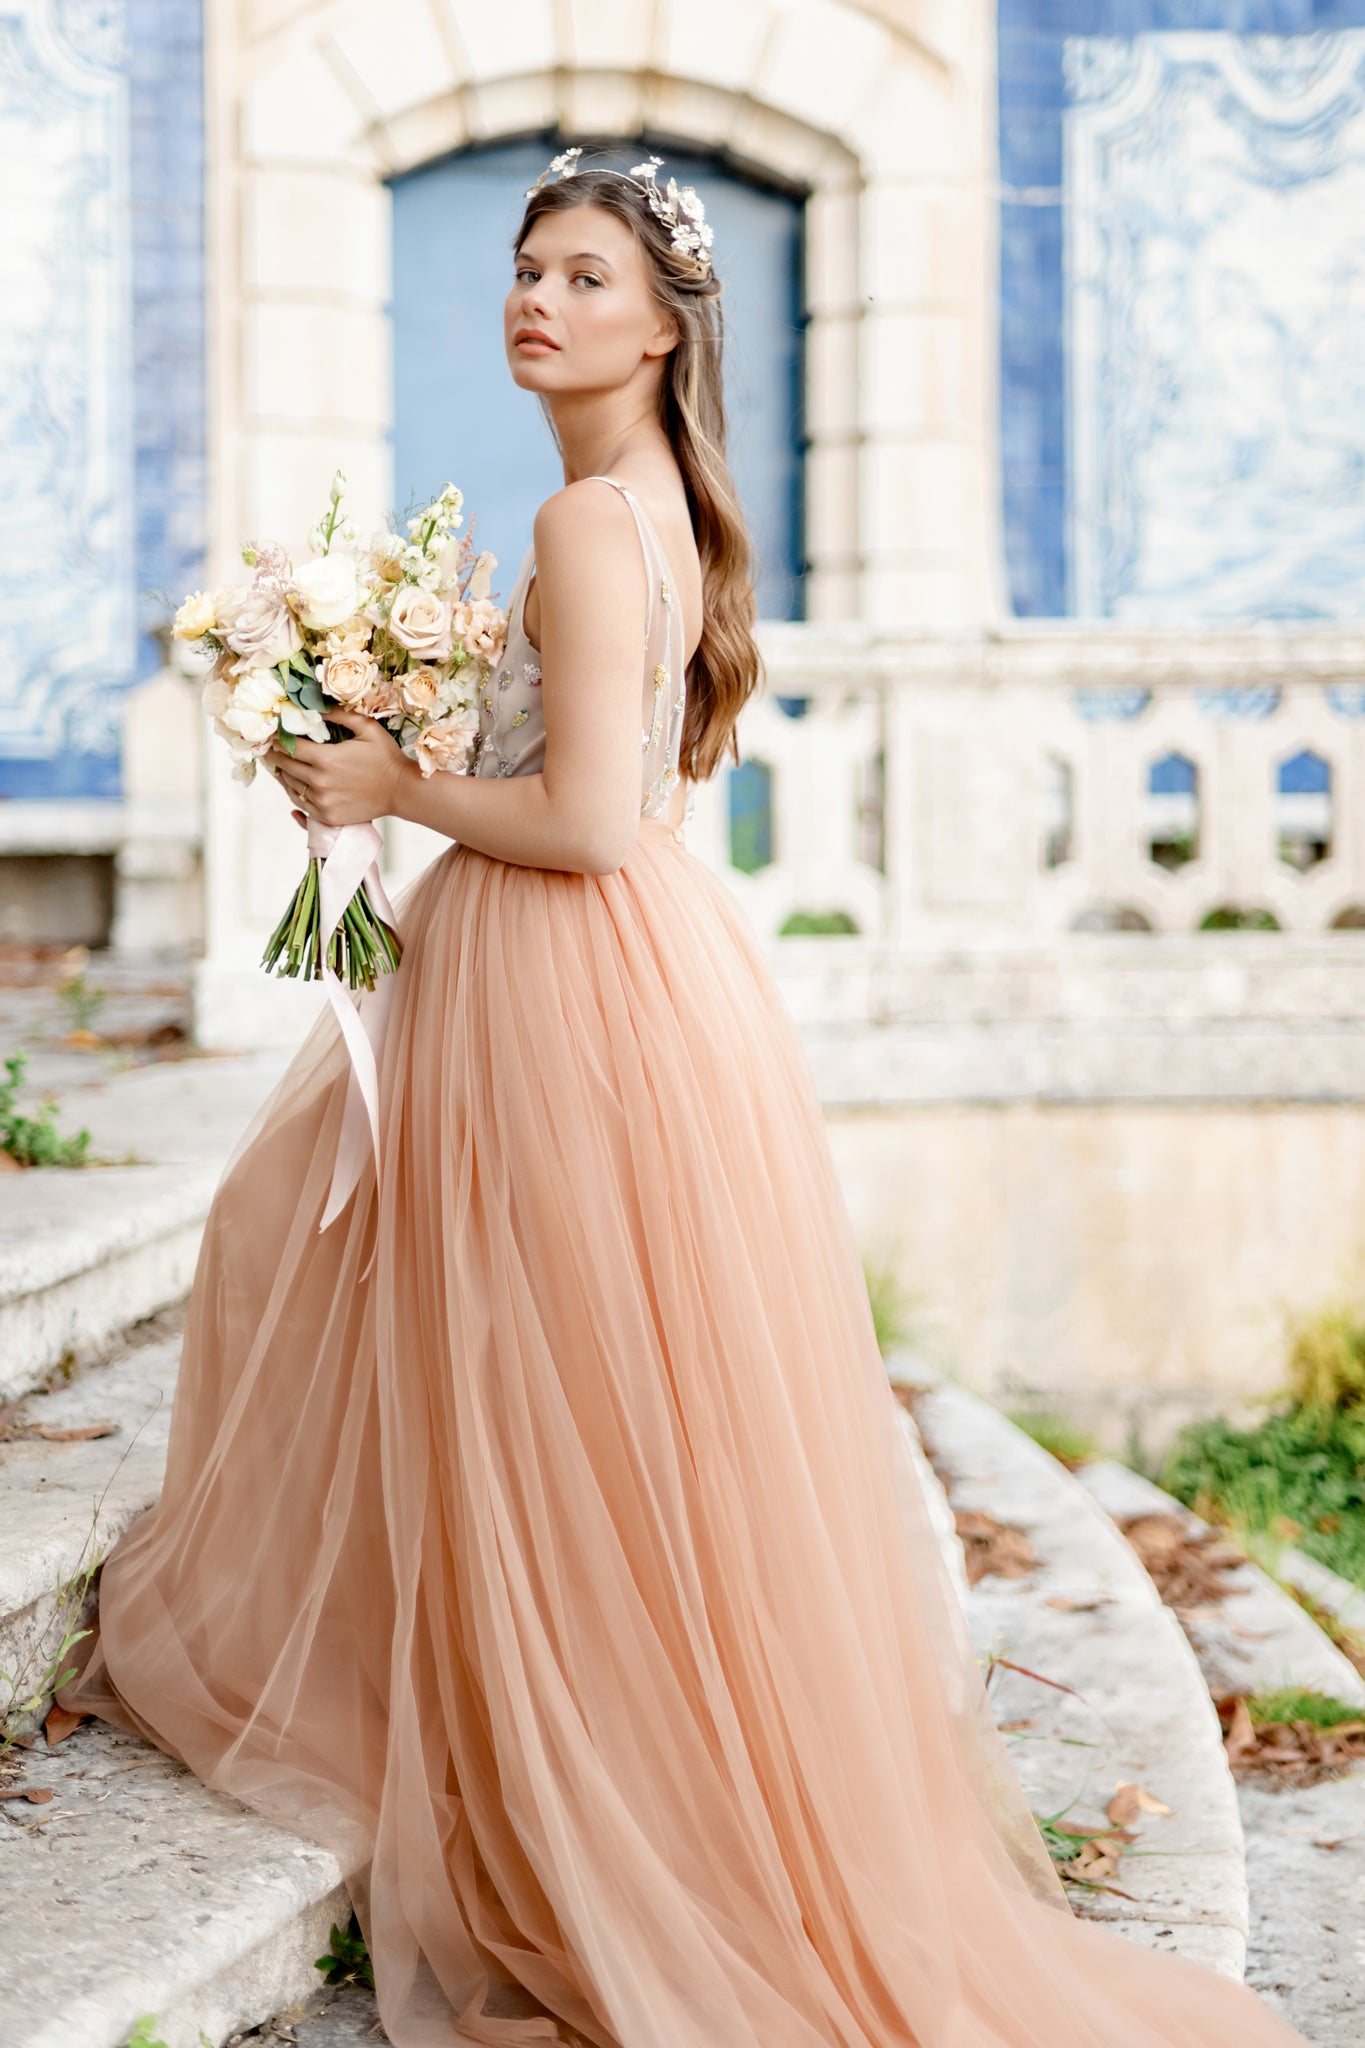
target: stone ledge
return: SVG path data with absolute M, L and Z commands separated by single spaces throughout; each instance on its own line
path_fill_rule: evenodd
M 1251 1561 L 1227 1573 L 1228 1600 L 1204 1606 L 1186 1625 L 1207 1684 L 1219 1692 L 1269 1691 L 1294 1685 L 1365 1706 L 1365 1680 L 1304 1609 Z M 1081 1468 L 1077 1480 L 1117 1525 L 1141 1515 L 1171 1515 L 1192 1535 L 1211 1534 L 1209 1525 L 1158 1486 L 1115 1461 L 1100 1460 Z
M 126 1352 L 111 1365 L 81 1376 L 73 1385 L 28 1400 L 25 1419 L 66 1428 L 109 1419 L 118 1425 L 113 1435 L 85 1441 L 55 1442 L 31 1436 L 0 1445 L 0 1670 L 24 1674 L 23 1697 L 41 1680 L 57 1647 L 53 1625 L 60 1587 L 113 1542 L 134 1518 L 157 1499 L 162 1483 L 180 1339 L 173 1337 Z
M 1216 1716 L 1192 1650 L 1131 1549 L 1080 1483 L 989 1405 L 954 1384 L 925 1381 L 922 1414 L 935 1461 L 951 1471 L 949 1494 L 955 1509 L 980 1509 L 1027 1532 L 1040 1562 L 1024 1579 L 984 1578 L 967 1596 L 968 1622 L 979 1653 L 1007 1656 L 1082 1696 L 1084 1708 L 1060 1694 L 1047 1742 L 1032 1742 L 1022 1772 L 1033 1809 L 1100 1817 L 1117 1781 L 1137 1782 L 1173 1809 L 1168 1818 L 1142 1818 L 1136 1855 L 1122 1865 L 1118 1881 L 1132 1901 L 1086 1898 L 1079 1911 L 1146 1945 L 1169 1948 L 1236 1979 L 1243 1975 L 1246 1954 L 1247 1898 L 1241 1823 Z M 994 1702 L 999 1719 L 1041 1715 L 1040 1688 L 1006 1671 Z M 1079 1785 L 1075 1741 L 1102 1742 L 1101 1752 Z M 893 1361 L 893 1377 L 917 1377 L 909 1361 Z
M 201 1234 L 219 1174 L 214 1167 L 103 1168 L 78 1176 L 60 1169 L 36 1169 L 0 1179 L 0 1401 L 25 1394 L 68 1357 L 81 1362 L 101 1352 L 122 1330 L 184 1296 L 192 1280 Z

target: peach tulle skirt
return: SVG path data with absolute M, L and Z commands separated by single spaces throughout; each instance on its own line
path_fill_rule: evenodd
M 209 1218 L 195 1280 L 163 1500 L 129 1529 L 104 1566 L 100 1626 L 62 1700 L 144 1734 L 213 1784 L 339 1853 L 375 1963 L 382 2021 L 397 2048 L 580 2041 L 607 2048 L 1287 2048 L 1299 2038 L 1241 1987 L 1072 1919 L 1011 1776 L 902 1440 L 809 1068 L 761 953 L 721 882 L 660 823 L 646 820 L 627 862 L 612 876 L 549 873 L 450 847 L 399 905 L 406 946 L 382 1061 L 383 1165 L 325 1234 L 318 1231 L 341 1119 L 347 1067 L 335 1023 L 321 1021 L 233 1154 Z

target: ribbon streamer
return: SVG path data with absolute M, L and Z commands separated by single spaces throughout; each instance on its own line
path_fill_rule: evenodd
M 308 854 L 323 861 L 318 882 L 323 984 L 350 1054 L 351 1065 L 333 1176 L 319 1230 L 325 1230 L 341 1211 L 358 1184 L 367 1152 L 372 1150 L 378 1180 L 380 1151 L 378 1062 L 392 999 L 393 973 L 381 974 L 374 990 L 363 991 L 364 1001 L 354 1000 L 327 962 L 328 943 L 352 897 L 363 887 L 375 911 L 395 930 L 396 919 L 379 874 L 378 859 L 383 840 L 374 823 L 331 827 L 310 816 L 307 829 Z

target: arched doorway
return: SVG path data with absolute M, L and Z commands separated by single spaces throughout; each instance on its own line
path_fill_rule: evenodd
M 500 309 L 511 274 L 510 241 L 521 215 L 522 195 L 564 141 L 549 137 L 460 151 L 392 180 L 393 232 L 394 492 L 399 511 L 413 498 L 421 502 L 451 476 L 479 515 L 478 535 L 500 558 L 499 588 L 506 597 L 530 535 L 535 509 L 563 481 L 558 458 L 537 403 L 511 383 L 504 362 Z M 725 282 L 727 384 L 733 469 L 760 556 L 759 609 L 766 618 L 798 618 L 803 614 L 802 485 L 803 198 L 743 176 L 712 158 L 637 139 L 607 159 L 625 168 L 652 151 L 666 157 L 666 173 L 698 187 L 716 232 L 717 266 Z

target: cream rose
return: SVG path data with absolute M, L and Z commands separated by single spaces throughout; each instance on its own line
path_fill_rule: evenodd
M 447 600 L 430 591 L 412 584 L 404 584 L 396 591 L 387 623 L 390 636 L 422 661 L 442 661 L 449 655 L 451 647 L 451 606 Z
M 217 602 L 215 594 L 196 591 L 189 596 L 176 611 L 172 628 L 173 637 L 194 642 L 214 630 L 217 622 Z
M 286 605 L 281 588 L 272 582 L 259 580 L 218 596 L 218 634 L 237 658 L 232 667 L 237 674 L 260 668 L 269 668 L 296 652 L 303 645 L 297 622 Z
M 367 592 L 361 581 L 355 556 L 339 551 L 314 557 L 295 572 L 294 584 L 299 596 L 299 615 L 304 626 L 314 631 L 326 632 L 341 627 L 355 615 L 365 601 Z
M 349 708 L 355 708 L 379 680 L 379 668 L 372 656 L 361 650 L 348 650 L 331 655 L 318 666 L 317 677 L 320 686 L 327 695 Z
M 403 710 L 413 717 L 425 717 L 435 712 L 442 702 L 445 682 L 438 671 L 428 666 L 416 666 L 399 675 L 396 679 L 397 694 Z
M 500 660 L 505 646 L 507 623 L 506 615 L 486 597 L 467 600 L 455 608 L 453 629 L 468 654 L 492 667 Z
M 422 774 L 427 777 L 436 772 L 462 772 L 466 767 L 478 729 L 478 719 L 472 712 L 463 711 L 453 713 L 429 726 L 418 735 L 412 751 Z

